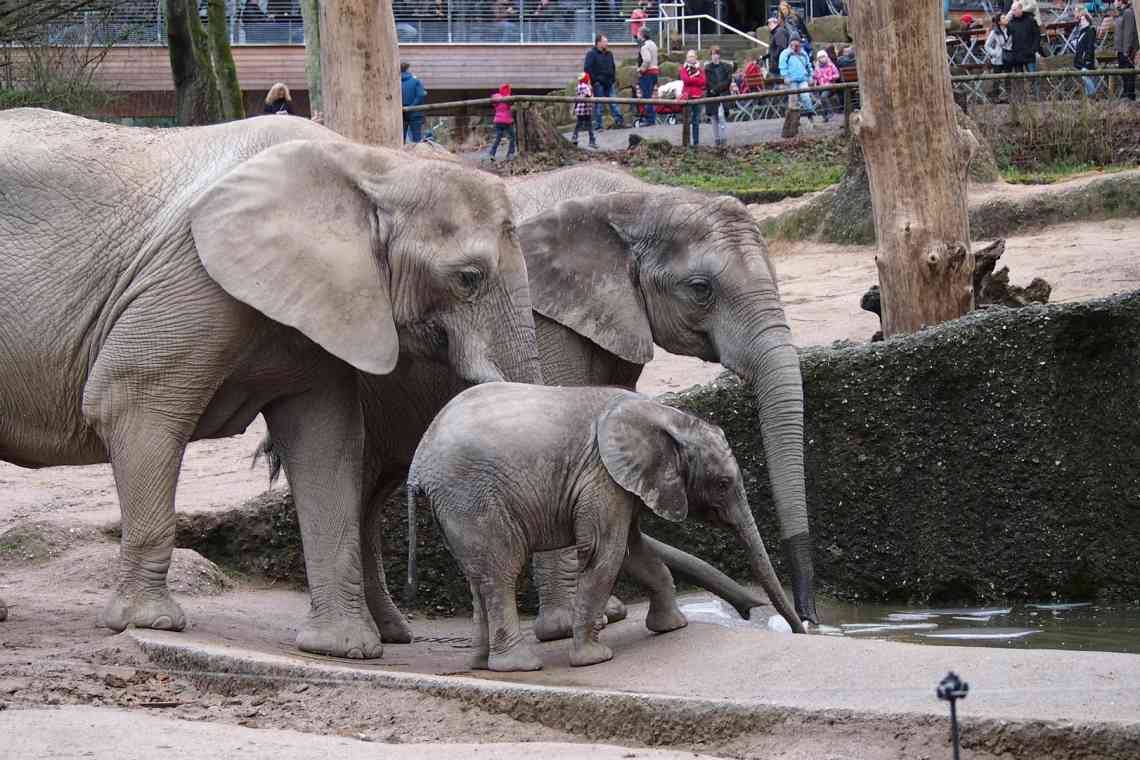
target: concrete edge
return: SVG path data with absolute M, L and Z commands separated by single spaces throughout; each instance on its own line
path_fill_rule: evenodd
M 419 691 L 440 698 L 457 700 L 487 711 L 583 736 L 593 741 L 618 740 L 653 746 L 690 747 L 701 744 L 720 744 L 743 734 L 785 735 L 791 739 L 839 725 L 903 739 L 908 734 L 947 734 L 948 716 L 940 713 L 893 713 L 839 709 L 812 709 L 765 703 L 489 681 L 469 677 L 407 673 L 323 663 L 301 663 L 287 657 L 198 642 L 174 641 L 171 634 L 146 630 L 130 630 L 129 635 L 147 657 L 157 665 L 210 683 L 213 687 L 236 691 L 252 686 L 302 680 L 330 684 L 365 684 L 381 688 Z M 1037 758 L 1087 756 L 1140 759 L 1140 723 L 970 718 L 963 732 L 963 748 Z

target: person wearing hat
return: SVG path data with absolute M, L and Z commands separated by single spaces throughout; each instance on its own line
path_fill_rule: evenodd
M 812 76 L 812 82 L 814 86 L 821 87 L 832 85 L 840 79 L 840 73 L 825 50 L 819 50 L 816 56 L 816 66 Z M 822 107 L 822 118 L 825 123 L 830 121 L 833 108 L 833 92 L 828 91 L 818 94 Z
M 975 21 L 971 14 L 964 14 L 961 18 L 962 28 L 963 26 L 963 31 L 969 31 L 973 29 Z
M 584 128 L 588 131 L 590 148 L 597 148 L 592 119 L 593 107 L 589 101 L 593 98 L 590 75 L 584 72 L 579 76 L 576 91 L 577 100 L 574 104 L 573 112 L 576 117 L 576 124 L 573 132 L 572 143 L 578 147 L 579 132 Z

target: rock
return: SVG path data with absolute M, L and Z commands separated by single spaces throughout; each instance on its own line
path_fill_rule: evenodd
M 128 681 L 114 674 L 108 673 L 103 677 L 103 683 L 110 688 L 117 689 L 122 689 L 128 687 Z
M 777 633 L 781 633 L 792 634 L 792 628 L 786 619 L 782 616 L 778 614 L 772 614 L 767 620 L 766 626 L 768 630 Z

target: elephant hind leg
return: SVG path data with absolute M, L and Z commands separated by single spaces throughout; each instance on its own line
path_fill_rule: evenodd
M 486 613 L 489 647 L 488 668 L 498 672 L 533 671 L 541 669 L 542 662 L 532 651 L 522 635 L 516 603 L 515 579 L 521 569 L 521 564 L 513 573 L 480 580 L 478 592 Z
M 472 644 L 472 655 L 468 666 L 472 669 L 489 669 L 489 636 L 486 603 L 482 595 L 478 584 L 469 580 L 469 585 L 472 597 L 473 619 Z

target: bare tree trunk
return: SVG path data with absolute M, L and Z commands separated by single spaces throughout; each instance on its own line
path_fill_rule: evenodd
M 223 116 L 226 121 L 239 120 L 245 117 L 243 95 L 237 75 L 229 40 L 229 30 L 226 17 L 226 0 L 208 0 L 208 46 L 212 65 L 220 97 Z
M 213 71 L 209 58 L 207 37 L 193 0 L 166 0 L 169 57 L 176 91 L 177 124 L 184 126 L 216 123 L 221 120 L 222 109 Z
M 398 46 L 391 0 L 324 0 L 320 5 L 320 25 L 322 37 L 320 56 L 324 124 L 342 135 L 358 142 L 398 148 L 402 145 L 403 137 Z
M 967 194 L 967 166 L 977 143 L 971 132 L 958 128 L 945 47 L 941 0 L 853 0 L 850 4 L 850 29 L 859 43 L 861 112 L 853 126 L 866 158 L 878 244 L 877 266 L 881 283 L 884 333 L 889 336 L 959 317 L 973 308 L 972 276 L 974 261 L 970 246 Z
M 310 106 L 310 112 L 314 115 L 322 111 L 321 71 L 320 0 L 301 0 L 300 4 L 305 34 L 305 66 Z

